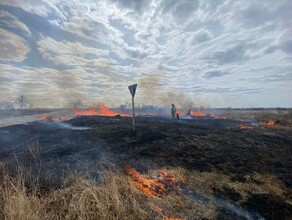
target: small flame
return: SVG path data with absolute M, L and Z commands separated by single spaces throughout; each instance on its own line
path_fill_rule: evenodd
M 276 120 L 269 120 L 262 123 L 265 125 L 268 126 L 275 126 L 276 124 Z
M 139 190 L 148 196 L 155 196 L 159 197 L 167 193 L 170 186 L 175 186 L 179 182 L 178 181 L 169 171 L 165 169 L 161 170 L 158 171 L 156 177 L 154 178 L 147 177 L 147 178 L 144 177 L 137 171 L 129 165 L 125 165 L 124 167 L 126 172 L 132 177 L 133 181 L 133 185 Z

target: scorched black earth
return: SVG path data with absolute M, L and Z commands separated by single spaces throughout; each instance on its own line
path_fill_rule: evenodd
M 248 177 L 254 173 L 274 175 L 287 187 L 286 196 L 291 197 L 289 202 L 271 196 L 265 192 L 261 194 L 252 194 L 240 205 L 245 208 L 254 210 L 267 219 L 288 219 L 291 215 L 292 157 L 291 153 L 292 139 L 292 128 L 280 126 L 269 127 L 265 126 L 258 126 L 251 129 L 243 129 L 239 127 L 245 122 L 233 120 L 215 119 L 171 120 L 160 117 L 137 117 L 136 122 L 136 130 L 132 131 L 131 118 L 123 117 L 112 117 L 82 116 L 64 122 L 46 121 L 39 121 L 24 125 L 16 125 L 8 127 L 0 128 L 0 138 L 1 160 L 7 163 L 11 169 L 17 165 L 16 160 L 24 159 L 23 165 L 30 166 L 29 158 L 25 160 L 29 147 L 37 143 L 41 149 L 41 157 L 44 169 L 56 178 L 65 174 L 59 172 L 64 169 L 69 172 L 75 170 L 79 172 L 85 171 L 88 167 L 93 166 L 103 157 L 107 157 L 120 168 L 126 163 L 133 164 L 138 170 L 145 171 L 150 168 L 161 167 L 181 167 L 188 170 L 195 170 L 201 172 L 218 172 L 229 176 L 232 182 L 245 182 L 250 181 L 256 184 L 263 184 L 259 181 Z M 219 189 L 213 188 L 214 195 L 236 202 L 240 199 L 238 193 L 227 188 Z

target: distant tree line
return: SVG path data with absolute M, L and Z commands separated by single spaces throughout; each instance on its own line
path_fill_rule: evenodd
M 9 110 L 16 109 L 17 107 L 22 110 L 25 108 L 32 108 L 33 106 L 28 99 L 28 98 L 23 95 L 20 96 L 15 99 L 16 100 L 10 101 L 4 101 L 0 102 L 0 109 Z

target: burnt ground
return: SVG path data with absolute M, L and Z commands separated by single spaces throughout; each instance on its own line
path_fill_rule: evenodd
M 0 128 L 0 159 L 13 169 L 19 161 L 25 166 L 30 166 L 34 160 L 28 146 L 38 145 L 41 153 L 42 168 L 55 177 L 64 175 L 64 169 L 68 172 L 75 171 L 85 171 L 106 156 L 113 162 L 120 166 L 126 163 L 134 164 L 139 170 L 158 167 L 182 167 L 189 170 L 212 171 L 230 175 L 232 181 L 242 182 L 246 181 L 246 176 L 255 173 L 275 175 L 284 183 L 288 190 L 287 194 L 291 196 L 292 178 L 292 128 L 280 126 L 268 127 L 259 126 L 252 129 L 240 129 L 239 125 L 246 123 L 239 121 L 207 118 L 203 119 L 173 121 L 165 118 L 153 117 L 136 117 L 136 131 L 132 131 L 131 118 L 121 117 L 111 117 L 85 116 L 75 118 L 65 122 L 38 121 L 25 125 L 16 125 L 8 127 Z M 251 194 L 243 207 L 255 210 L 267 219 L 287 219 L 292 216 L 292 207 L 265 194 Z M 215 190 L 214 194 L 224 197 L 236 202 L 238 195 L 225 189 Z

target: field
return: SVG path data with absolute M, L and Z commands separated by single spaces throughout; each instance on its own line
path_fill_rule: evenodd
M 38 121 L 0 128 L 1 172 L 1 198 L 0 213 L 2 219 L 165 219 L 292 219 L 292 209 L 291 191 L 292 183 L 292 129 L 289 112 L 281 112 L 281 116 L 274 114 L 254 114 L 252 118 L 248 114 L 228 112 L 228 119 L 218 119 L 207 117 L 196 117 L 191 119 L 173 120 L 163 117 L 136 117 L 136 131 L 132 129 L 132 119 L 127 117 L 80 116 L 66 121 Z M 270 118 L 278 121 L 273 127 L 259 122 Z

